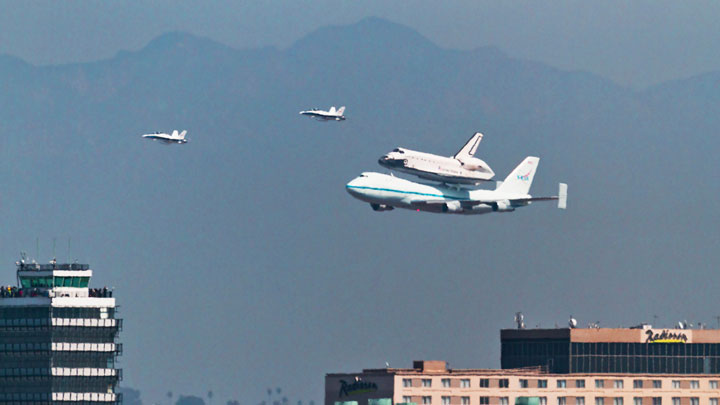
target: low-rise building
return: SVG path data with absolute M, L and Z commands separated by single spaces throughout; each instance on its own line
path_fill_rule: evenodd
M 333 405 L 337 402 L 355 402 L 359 405 L 368 405 L 368 401 L 381 398 L 391 399 L 393 403 L 411 403 L 429 405 L 720 405 L 720 330 L 656 329 L 644 327 L 621 329 L 518 329 L 501 331 L 502 350 L 501 369 L 449 369 L 444 361 L 415 361 L 412 368 L 367 369 L 357 373 L 330 373 L 325 377 L 325 405 Z

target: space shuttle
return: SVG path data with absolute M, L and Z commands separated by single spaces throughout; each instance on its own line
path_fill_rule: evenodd
M 487 163 L 474 156 L 483 137 L 482 133 L 476 132 L 454 156 L 448 157 L 422 152 L 415 151 L 399 147 L 380 158 L 378 162 L 383 167 L 417 176 L 421 178 L 451 184 L 478 184 L 485 181 L 489 181 L 496 175 Z

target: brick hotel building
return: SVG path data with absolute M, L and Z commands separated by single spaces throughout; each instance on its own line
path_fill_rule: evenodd
M 412 368 L 367 369 L 357 373 L 330 373 L 325 377 L 325 405 L 332 405 L 338 402 L 355 402 L 359 405 L 367 405 L 377 399 L 386 399 L 396 403 L 411 403 L 426 405 L 513 405 L 517 404 L 560 405 L 720 405 L 720 330 L 678 329 L 674 331 L 645 327 L 623 329 L 510 329 L 501 331 L 501 369 L 449 369 L 444 361 L 415 361 Z

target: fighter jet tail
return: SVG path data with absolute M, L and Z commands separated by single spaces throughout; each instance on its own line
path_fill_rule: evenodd
M 500 192 L 511 194 L 528 194 L 536 171 L 539 163 L 539 158 L 535 157 L 529 156 L 509 174 L 500 186 L 496 190 Z
M 467 142 L 454 156 L 455 159 L 461 160 L 465 158 L 473 157 L 482 139 L 483 133 L 477 132 Z
M 328 112 L 330 114 L 335 114 L 336 112 L 336 110 L 334 106 L 331 106 Z
M 337 111 L 337 114 L 342 115 L 343 115 L 344 112 L 346 107 L 345 106 L 341 106 Z
M 173 130 L 172 134 L 170 135 L 173 137 L 178 137 L 178 132 L 177 130 Z
M 183 130 L 179 135 L 180 140 L 181 139 L 185 139 L 185 136 L 187 132 L 187 130 Z M 174 132 L 177 133 L 177 131 Z

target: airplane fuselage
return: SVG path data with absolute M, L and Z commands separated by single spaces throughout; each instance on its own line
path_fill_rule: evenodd
M 465 162 L 451 157 L 447 157 L 400 148 L 398 148 L 379 159 L 378 163 L 384 167 L 418 176 L 425 179 L 443 182 L 465 184 L 477 184 L 490 180 L 494 177 L 494 173 L 484 161 L 476 158 L 472 158 Z
M 348 193 L 360 200 L 370 203 L 373 209 L 377 211 L 389 210 L 395 207 L 435 213 L 449 213 L 469 215 L 484 214 L 499 211 L 506 212 L 530 203 L 516 203 L 511 206 L 509 199 L 529 198 L 529 195 L 513 195 L 501 193 L 495 190 L 477 189 L 469 189 L 458 187 L 447 187 L 440 185 L 433 185 L 418 183 L 383 174 L 371 172 L 367 172 L 349 182 L 346 186 Z M 468 206 L 462 206 L 459 201 L 480 200 L 484 202 Z
M 183 138 L 172 137 L 171 135 L 165 134 L 147 134 L 142 136 L 143 138 L 161 142 L 168 145 L 175 144 L 184 144 L 188 142 L 188 140 Z
M 309 116 L 317 119 L 323 121 L 342 121 L 346 119 L 345 117 L 341 115 L 331 114 L 327 112 L 323 111 L 315 111 L 311 110 L 309 111 L 303 111 L 299 113 L 302 115 Z

